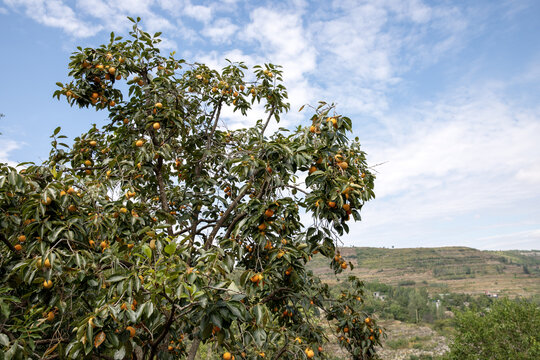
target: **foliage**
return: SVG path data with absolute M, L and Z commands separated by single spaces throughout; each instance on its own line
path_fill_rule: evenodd
M 475 311 L 471 310 L 456 314 L 456 325 L 457 333 L 454 341 L 450 346 L 450 351 L 446 357 L 450 359 L 540 359 L 540 307 L 532 303 L 522 300 L 515 300 L 502 299 L 494 302 L 486 311 Z
M 273 65 L 255 66 L 251 76 L 243 63 L 231 63 L 220 71 L 159 54 L 159 34 L 151 35 L 139 29 L 137 20 L 127 41 L 112 34 L 108 45 L 77 50 L 69 63 L 71 82 L 60 85 L 54 96 L 67 99 L 70 105 L 103 110 L 109 117 L 102 129 L 95 126 L 74 140 L 72 147 L 65 143 L 58 127 L 53 134 L 50 158 L 42 165 L 27 164 L 22 171 L 0 164 L 0 212 L 2 255 L 0 262 L 0 354 L 6 359 L 41 358 L 194 359 L 201 343 L 227 358 L 329 358 L 323 349 L 333 331 L 353 359 L 372 359 L 383 335 L 375 320 L 363 311 L 362 282 L 351 276 L 346 290 L 333 299 L 329 288 L 305 268 L 313 253 L 321 253 L 336 274 L 350 268 L 336 250 L 340 235 L 348 231 L 348 219 L 359 220 L 361 206 L 373 197 L 373 175 L 369 170 L 358 140 L 348 140 L 352 120 L 335 113 L 334 106 L 323 103 L 312 109 L 311 125 L 264 135 L 270 121 L 279 120 L 289 107 L 280 67 Z M 228 113 L 246 123 L 257 106 L 264 110 L 266 118 L 247 128 L 230 131 L 221 113 Z M 315 223 L 305 229 L 299 219 L 302 213 L 311 214 Z M 305 185 L 296 181 L 305 177 Z
M 379 292 L 385 297 L 384 300 L 377 299 L 372 296 L 365 296 L 365 306 L 367 311 L 378 314 L 382 319 L 393 319 L 411 323 L 424 322 L 432 322 L 436 319 L 442 316 L 442 310 L 437 311 L 434 301 L 435 299 L 430 297 L 425 288 L 415 288 L 407 286 L 394 286 L 377 282 L 366 283 L 366 290 L 370 292 Z

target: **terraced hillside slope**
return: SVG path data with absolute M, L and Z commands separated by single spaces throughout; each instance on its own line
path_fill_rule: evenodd
M 387 248 L 346 247 L 339 249 L 343 258 L 354 265 L 352 273 L 367 282 L 377 281 L 393 285 L 424 287 L 431 293 L 443 293 L 450 292 L 474 294 L 487 294 L 512 297 L 519 296 L 540 296 L 540 250 L 526 251 L 517 250 L 511 251 L 482 251 L 466 247 L 414 248 L 391 249 Z M 316 255 L 311 267 L 315 273 L 323 276 L 324 280 L 330 283 L 335 283 L 352 272 L 347 271 L 337 277 L 325 265 L 326 259 Z

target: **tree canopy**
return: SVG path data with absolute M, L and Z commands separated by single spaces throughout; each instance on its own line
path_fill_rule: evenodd
M 350 276 L 348 290 L 336 294 L 306 267 L 313 255 L 327 257 L 329 266 L 336 274 L 353 267 L 339 255 L 339 237 L 349 231 L 348 220 L 359 220 L 362 205 L 373 197 L 374 178 L 358 140 L 348 138 L 353 122 L 326 102 L 305 108 L 313 113 L 309 125 L 267 133 L 268 123 L 279 120 L 290 108 L 280 66 L 266 64 L 249 69 L 242 63 L 230 63 L 221 70 L 159 54 L 159 33 L 151 35 L 140 29 L 137 18 L 127 40 L 112 33 L 108 44 L 93 48 L 78 48 L 69 61 L 71 81 L 60 86 L 53 95 L 73 106 L 95 108 L 108 116 L 103 126 L 94 126 L 68 144 L 59 127 L 53 132 L 50 156 L 42 165 L 28 163 L 18 169 L 0 164 L 0 247 L 0 353 L 6 359 L 40 358 L 151 359 L 194 358 L 203 343 L 224 359 L 273 359 L 330 358 L 326 345 L 330 340 L 336 342 L 355 359 L 373 359 L 384 332 L 363 309 L 362 281 Z M 225 109 L 251 126 L 232 130 Z M 252 119 L 258 107 L 264 109 L 264 119 Z M 301 223 L 311 217 L 312 225 Z
M 459 359 L 473 359 L 477 360 L 492 359 L 516 359 L 524 360 L 540 358 L 540 309 L 537 304 L 523 300 L 500 299 L 495 301 L 485 310 L 473 309 L 458 313 L 456 317 L 456 337 L 450 347 L 450 351 L 445 358 L 450 360 Z

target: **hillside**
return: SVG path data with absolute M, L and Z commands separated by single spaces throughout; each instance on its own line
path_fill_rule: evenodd
M 385 248 L 347 247 L 340 249 L 342 256 L 354 265 L 352 273 L 368 282 L 378 281 L 386 284 L 408 286 L 424 287 L 431 293 L 441 293 L 452 292 L 474 294 L 495 293 L 501 296 L 527 296 L 540 295 L 540 251 L 482 251 L 465 247 L 418 248 L 391 249 Z M 317 256 L 313 259 L 311 268 L 325 280 L 330 283 L 334 283 L 339 280 L 326 265 L 327 260 L 321 256 Z M 338 277 L 346 276 L 351 272 L 347 271 Z

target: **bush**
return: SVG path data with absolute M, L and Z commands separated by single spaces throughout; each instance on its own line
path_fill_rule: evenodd
M 511 359 L 515 360 L 536 359 L 540 358 L 540 309 L 537 305 L 523 300 L 513 301 L 506 299 L 502 299 L 493 303 L 491 307 L 483 311 L 475 311 L 471 310 L 456 314 L 456 325 L 457 335 L 451 346 L 447 359 L 465 360 L 470 359 L 480 360 L 485 359 L 495 360 L 500 359 Z

